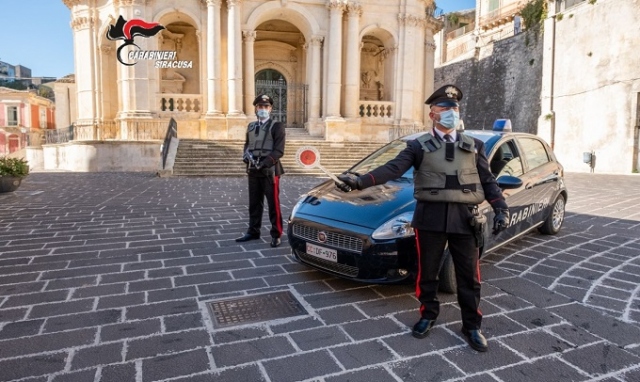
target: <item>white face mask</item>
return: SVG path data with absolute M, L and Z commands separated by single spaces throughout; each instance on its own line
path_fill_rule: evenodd
M 263 119 L 264 119 L 268 118 L 270 114 L 269 110 L 265 109 L 258 109 L 257 114 L 258 118 Z

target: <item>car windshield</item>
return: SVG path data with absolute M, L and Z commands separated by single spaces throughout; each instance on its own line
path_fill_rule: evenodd
M 417 138 L 421 134 L 414 134 L 414 135 L 395 140 L 384 146 L 376 151 L 359 163 L 354 166 L 350 171 L 362 175 L 376 168 L 385 164 L 390 160 L 396 157 L 406 147 L 408 139 L 409 140 Z M 499 140 L 500 136 L 488 131 L 467 131 L 468 135 L 472 136 L 481 140 L 485 143 L 485 150 L 487 155 L 488 155 L 495 143 Z M 412 178 L 414 169 L 412 166 L 403 176 L 405 178 Z
M 392 142 L 379 149 L 353 167 L 350 171 L 360 174 L 364 174 L 376 168 L 385 164 L 390 160 L 396 157 L 407 145 L 406 141 L 398 139 Z M 413 167 L 402 176 L 405 177 L 413 177 Z

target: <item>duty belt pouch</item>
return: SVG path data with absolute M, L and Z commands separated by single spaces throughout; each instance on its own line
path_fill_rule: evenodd
M 469 210 L 472 216 L 471 216 L 469 221 L 473 231 L 476 239 L 476 243 L 478 248 L 483 247 L 484 243 L 484 231 L 486 224 L 487 219 L 485 215 L 480 213 L 477 205 L 472 205 L 474 206 L 469 206 Z

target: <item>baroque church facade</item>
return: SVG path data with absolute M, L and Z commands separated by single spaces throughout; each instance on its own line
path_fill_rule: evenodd
M 385 142 L 395 136 L 430 125 L 425 99 L 433 91 L 434 35 L 440 30 L 442 22 L 433 17 L 434 0 L 62 0 L 70 9 L 74 41 L 75 81 L 59 83 L 56 88 L 58 126 L 75 125 L 75 139 L 132 141 L 163 138 L 170 117 L 177 121 L 179 138 L 212 139 L 243 139 L 247 124 L 255 118 L 252 102 L 258 94 L 267 93 L 275 100 L 273 115 L 288 127 L 304 129 L 311 137 L 328 141 L 362 141 Z M 108 37 L 109 28 L 117 27 L 120 18 L 127 22 L 133 40 L 131 44 Z M 143 30 L 157 32 L 152 36 L 133 32 Z

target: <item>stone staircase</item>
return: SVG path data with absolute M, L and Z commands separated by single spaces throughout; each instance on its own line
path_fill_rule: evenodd
M 242 161 L 244 140 L 208 140 L 180 139 L 173 169 L 173 176 L 246 176 L 245 165 Z M 287 138 L 284 156 L 281 160 L 287 175 L 327 176 L 320 170 L 315 168 L 311 169 L 305 169 L 297 163 L 296 154 L 299 148 L 305 146 L 314 146 L 320 153 L 322 166 L 336 175 L 344 171 L 384 144 L 379 142 L 329 142 L 311 137 L 302 129 L 287 129 Z

